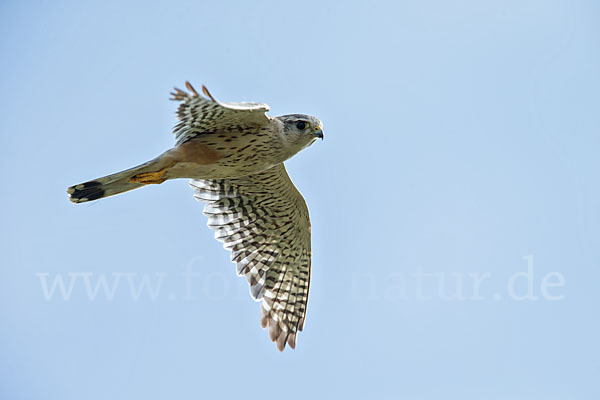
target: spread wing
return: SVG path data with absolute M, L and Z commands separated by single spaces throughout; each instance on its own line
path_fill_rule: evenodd
M 186 86 L 190 93 L 175 88 L 171 98 L 173 100 L 182 101 L 177 111 L 177 117 L 179 121 L 173 129 L 173 132 L 176 136 L 176 144 L 180 144 L 202 133 L 226 132 L 235 130 L 239 131 L 249 127 L 259 128 L 268 123 L 269 118 L 265 113 L 270 110 L 268 105 L 261 103 L 252 103 L 248 102 L 230 103 L 220 102 L 214 99 L 204 85 L 202 90 L 207 99 L 199 94 L 188 81 Z
M 291 348 L 295 347 L 297 333 L 303 329 L 309 292 L 311 261 L 310 225 L 308 210 L 305 201 L 290 179 L 282 163 L 268 170 L 241 178 L 218 180 L 191 180 L 190 184 L 195 190 L 195 198 L 206 203 L 204 213 L 208 218 L 208 226 L 215 231 L 215 238 L 223 242 L 224 248 L 231 251 L 231 259 L 237 266 L 237 275 L 245 275 L 249 283 L 252 297 L 258 301 L 262 300 L 262 326 L 269 329 L 271 340 L 276 342 L 278 348 L 281 352 L 287 343 Z

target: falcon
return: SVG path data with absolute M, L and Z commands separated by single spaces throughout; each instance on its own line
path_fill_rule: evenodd
M 287 346 L 295 348 L 297 335 L 304 327 L 309 291 L 311 268 L 311 234 L 308 208 L 303 197 L 293 184 L 285 169 L 284 162 L 323 136 L 322 122 L 310 115 L 295 114 L 272 117 L 265 113 L 270 110 L 266 104 L 245 102 L 231 103 L 219 102 L 202 86 L 203 97 L 186 81 L 187 92 L 175 88 L 171 99 L 180 102 L 177 112 L 178 122 L 173 129 L 176 141 L 175 146 L 152 160 L 130 169 L 70 187 L 66 190 L 72 203 L 84 203 L 172 179 L 189 178 L 196 199 L 205 203 L 204 213 L 208 218 L 208 226 L 215 231 L 215 236 L 231 254 L 238 275 L 245 275 L 249 283 L 251 296 L 261 303 L 262 316 L 261 325 L 269 330 L 269 335 L 281 352 Z

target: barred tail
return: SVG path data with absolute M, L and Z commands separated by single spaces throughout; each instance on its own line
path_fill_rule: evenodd
M 158 158 L 133 168 L 90 181 L 72 186 L 66 189 L 69 196 L 69 200 L 74 203 L 81 203 L 95 200 L 125 192 L 145 186 L 145 184 L 132 182 L 132 180 L 137 175 L 153 169 L 160 163 L 160 157 Z

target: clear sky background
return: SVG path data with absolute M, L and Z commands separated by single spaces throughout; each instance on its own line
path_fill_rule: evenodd
M 0 5 L 0 194 L 0 399 L 150 399 L 277 398 L 534 399 L 600 399 L 599 291 L 600 279 L 600 112 L 600 4 L 582 1 L 244 2 L 3 1 Z M 206 86 L 223 101 L 261 101 L 271 105 L 271 115 L 306 112 L 322 119 L 326 137 L 288 162 L 288 171 L 308 202 L 313 224 L 313 272 L 307 321 L 296 350 L 279 353 L 259 325 L 260 306 L 250 299 L 245 279 L 235 276 L 235 268 L 206 225 L 206 220 L 185 181 L 174 181 L 88 204 L 74 205 L 68 202 L 65 187 L 139 164 L 172 146 L 175 103 L 168 101 L 169 90 L 187 81 Z M 113 293 L 93 289 L 104 277 Z M 61 278 L 66 292 L 54 285 Z

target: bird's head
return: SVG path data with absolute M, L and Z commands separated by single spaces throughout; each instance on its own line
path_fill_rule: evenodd
M 323 139 L 323 126 L 321 122 L 318 118 L 312 116 L 301 114 L 292 114 L 276 117 L 283 124 L 282 139 L 288 151 L 292 153 L 292 155 L 313 144 L 318 138 Z

